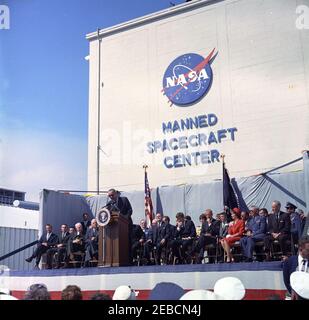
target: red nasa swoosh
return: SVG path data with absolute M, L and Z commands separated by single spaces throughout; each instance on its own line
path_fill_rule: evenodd
M 212 57 L 215 50 L 215 47 L 206 58 L 196 66 L 193 70 L 198 73 L 201 70 L 206 66 Z M 170 97 L 172 98 L 176 96 L 184 87 L 185 86 L 181 86 L 180 88 L 175 91 L 175 93 Z M 190 71 L 184 75 L 185 77 L 186 78 L 191 71 Z M 164 88 L 160 91 L 162 92 L 165 91 L 166 88 Z M 182 85 L 185 85 L 189 83 L 191 82 L 186 82 L 186 83 Z

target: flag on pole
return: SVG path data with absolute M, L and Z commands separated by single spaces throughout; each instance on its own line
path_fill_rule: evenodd
M 239 208 L 239 203 L 238 198 L 231 183 L 229 175 L 227 170 L 225 166 L 224 157 L 223 159 L 223 203 L 225 207 L 226 205 L 229 209 L 238 208 Z
M 151 196 L 151 191 L 149 185 L 147 173 L 146 168 L 147 170 L 147 166 L 144 166 L 145 172 L 145 194 L 145 216 L 148 228 L 149 226 L 150 228 L 153 217 L 153 206 Z

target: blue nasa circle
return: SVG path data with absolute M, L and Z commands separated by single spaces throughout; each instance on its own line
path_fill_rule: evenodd
M 163 82 L 163 91 L 170 101 L 176 105 L 183 107 L 187 106 L 195 102 L 204 96 L 210 88 L 212 81 L 213 75 L 211 67 L 209 63 L 200 70 L 194 69 L 205 60 L 202 56 L 194 53 L 189 53 L 177 57 L 168 67 L 164 75 Z

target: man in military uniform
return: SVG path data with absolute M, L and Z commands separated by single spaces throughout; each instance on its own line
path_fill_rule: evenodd
M 298 212 L 294 211 L 298 208 L 295 205 L 289 202 L 287 202 L 286 206 L 287 212 L 290 216 L 291 222 L 291 231 L 293 239 L 293 243 L 296 244 L 297 244 L 302 235 L 302 226 L 301 219 Z
M 256 215 L 256 213 L 254 213 L 255 215 L 252 219 L 246 230 L 246 235 L 240 239 L 240 243 L 245 261 L 246 262 L 251 262 L 253 257 L 253 252 L 255 245 L 256 242 L 264 240 L 266 232 L 266 220 L 265 216 L 261 213 L 261 215 Z

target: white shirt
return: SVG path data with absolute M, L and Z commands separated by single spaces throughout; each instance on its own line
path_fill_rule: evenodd
M 302 271 L 303 265 L 303 260 L 306 260 L 304 259 L 303 258 L 299 253 L 298 258 L 298 271 Z M 308 259 L 305 264 L 304 272 L 309 272 Z
M 48 242 L 50 235 L 50 234 L 51 233 L 47 233 L 47 234 L 46 238 Z

